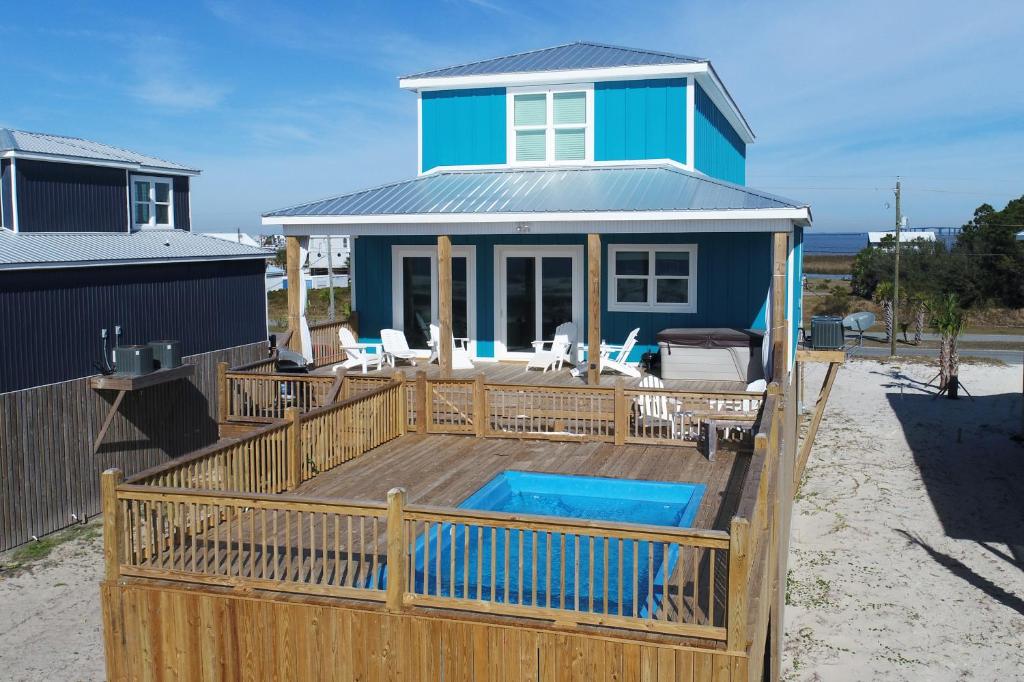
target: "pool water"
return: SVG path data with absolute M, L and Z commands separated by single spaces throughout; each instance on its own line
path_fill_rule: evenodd
M 420 537 L 416 546 L 415 585 L 416 593 L 549 607 L 644 616 L 661 602 L 666 577 L 672 574 L 679 549 L 673 544 L 643 541 L 621 541 L 583 535 L 499 529 L 474 526 L 444 524 L 431 530 L 429 538 Z M 466 509 L 679 527 L 691 526 L 706 488 L 700 484 L 654 482 L 514 471 L 506 471 L 491 480 L 458 506 Z M 428 584 L 424 584 L 425 541 L 430 540 Z

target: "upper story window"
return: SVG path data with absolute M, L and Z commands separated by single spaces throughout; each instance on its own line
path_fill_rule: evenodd
M 509 88 L 508 93 L 508 158 L 512 164 L 553 164 L 586 162 L 593 160 L 593 86 L 587 84 L 530 88 Z
M 609 278 L 608 309 L 614 311 L 637 312 L 696 312 L 696 245 L 650 245 L 614 244 L 609 246 Z
M 140 176 L 132 176 L 132 208 L 133 222 L 136 228 L 157 227 L 173 227 L 174 223 L 173 214 L 173 187 L 172 178 Z

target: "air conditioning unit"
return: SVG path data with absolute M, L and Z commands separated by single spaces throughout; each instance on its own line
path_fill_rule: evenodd
M 127 345 L 114 347 L 114 355 L 116 371 L 121 374 L 136 376 L 147 374 L 153 371 L 153 353 L 152 348 L 146 345 Z
M 181 345 L 179 341 L 175 340 L 161 340 L 159 341 L 153 341 L 148 344 L 152 350 L 155 367 L 159 369 L 169 369 L 181 366 Z
M 842 318 L 830 316 L 814 316 L 811 320 L 811 347 L 816 350 L 837 350 L 842 348 L 844 344 L 844 333 L 842 325 Z

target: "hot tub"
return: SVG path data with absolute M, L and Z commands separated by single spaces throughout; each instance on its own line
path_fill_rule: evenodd
M 691 380 L 720 380 L 752 382 L 763 378 L 763 369 L 761 363 L 761 345 L 763 341 L 763 331 L 728 328 L 673 328 L 663 330 L 656 335 L 660 353 L 661 375 L 662 379 Z

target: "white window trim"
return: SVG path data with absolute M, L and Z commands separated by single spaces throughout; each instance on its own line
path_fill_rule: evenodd
M 525 167 L 534 166 L 554 166 L 583 165 L 592 163 L 594 158 L 594 83 L 585 83 L 511 88 L 506 88 L 506 137 L 507 147 L 506 154 L 507 166 Z M 585 107 L 586 119 L 584 125 L 585 158 L 580 160 L 555 160 L 555 138 L 554 131 L 558 129 L 579 129 L 581 124 L 555 124 L 553 114 L 553 93 L 584 92 L 586 99 Z M 546 94 L 546 123 L 542 126 L 516 126 L 514 116 L 514 100 L 516 95 Z M 516 156 L 516 130 L 547 130 L 546 138 L 545 161 L 517 161 Z
M 571 257 L 573 265 L 572 321 L 580 331 L 585 329 L 583 305 L 584 293 L 584 247 L 572 245 L 499 245 L 494 247 L 494 342 L 494 360 L 528 360 L 534 355 L 530 352 L 507 351 L 507 313 L 506 309 L 507 293 L 507 282 L 503 261 L 509 257 L 529 257 L 534 256 Z M 536 267 L 537 291 L 540 291 L 541 269 Z M 539 329 L 540 320 L 538 315 L 537 324 Z
M 697 257 L 697 244 L 640 244 L 622 243 L 608 245 L 608 276 L 607 289 L 608 301 L 607 310 L 617 312 L 670 313 L 697 313 L 696 295 Z M 690 273 L 687 277 L 687 294 L 688 304 L 656 303 L 656 282 L 659 277 L 654 274 L 655 262 L 655 253 L 660 252 L 685 252 L 689 254 L 689 263 Z M 616 254 L 624 251 L 631 252 L 644 251 L 649 252 L 649 273 L 645 276 L 622 276 L 637 279 L 644 278 L 648 280 L 648 303 L 617 302 L 617 291 Z M 674 275 L 666 278 L 678 279 Z
M 174 185 L 172 177 L 160 176 L 134 175 L 130 176 L 130 223 L 134 229 L 175 229 L 174 202 Z M 135 221 L 135 205 L 142 202 L 136 197 L 135 182 L 150 182 L 150 196 L 147 200 L 150 205 L 150 221 L 146 223 L 139 223 Z M 156 223 L 156 207 L 154 183 L 163 183 L 169 185 L 168 196 L 168 221 L 167 225 Z
M 404 331 L 404 304 L 402 296 L 402 259 L 406 257 L 429 257 L 431 261 L 431 318 L 430 323 L 437 324 L 439 319 L 438 260 L 437 247 L 433 245 L 392 245 L 392 327 Z M 469 352 L 472 357 L 476 358 L 477 336 L 476 313 L 476 247 L 472 245 L 452 245 L 452 257 L 465 257 L 467 261 L 467 334 L 469 338 Z M 353 281 L 351 271 L 349 281 Z

